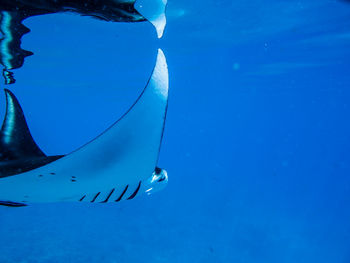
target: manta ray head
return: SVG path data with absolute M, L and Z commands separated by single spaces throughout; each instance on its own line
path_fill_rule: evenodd
M 158 167 L 156 167 L 155 170 L 152 175 L 148 180 L 145 189 L 145 193 L 149 195 L 153 193 L 161 190 L 165 188 L 168 182 L 168 178 L 167 171 Z

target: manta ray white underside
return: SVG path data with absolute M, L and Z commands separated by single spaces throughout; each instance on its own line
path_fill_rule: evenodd
M 137 195 L 158 190 L 166 185 L 168 178 L 165 170 L 156 168 L 166 115 L 168 98 L 168 71 L 165 56 L 159 48 L 155 67 L 147 85 L 138 99 L 126 114 L 99 136 L 79 149 L 67 155 L 40 167 L 24 172 L 0 178 L 0 200 L 5 204 L 26 204 L 34 202 L 60 202 L 64 201 L 113 202 L 133 198 Z

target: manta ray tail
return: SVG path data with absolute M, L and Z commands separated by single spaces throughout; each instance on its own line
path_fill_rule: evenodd
M 5 88 L 6 102 L 6 111 L 5 118 L 3 122 L 2 127 L 0 131 L 0 161 L 18 160 L 22 158 L 39 157 L 46 157 L 46 156 L 37 145 L 33 139 L 31 135 L 28 127 L 21 107 L 18 101 L 12 92 L 6 89 Z

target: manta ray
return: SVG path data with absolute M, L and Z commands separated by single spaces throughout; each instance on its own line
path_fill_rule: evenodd
M 56 202 L 70 201 L 99 203 L 116 202 L 123 200 L 129 200 L 141 194 L 147 194 L 164 188 L 168 181 L 167 171 L 157 167 L 158 157 L 163 134 L 168 102 L 168 71 L 165 56 L 159 48 L 155 67 L 149 81 L 139 97 L 131 108 L 117 121 L 110 127 L 90 142 L 69 154 L 63 155 L 47 156 L 34 141 L 29 129 L 22 109 L 15 95 L 5 88 L 6 102 L 6 113 L 0 133 L 0 205 L 11 206 L 23 206 L 33 203 Z
M 5 79 L 5 84 L 11 84 L 15 82 L 12 70 L 19 68 L 23 65 L 25 57 L 33 55 L 32 51 L 28 51 L 21 48 L 21 40 L 22 36 L 31 30 L 22 24 L 22 21 L 33 16 L 68 12 L 75 13 L 84 16 L 90 16 L 101 20 L 115 22 L 138 22 L 149 21 L 156 29 L 158 38 L 162 37 L 166 22 L 165 11 L 168 0 L 0 0 L 0 62 L 3 66 L 3 75 Z

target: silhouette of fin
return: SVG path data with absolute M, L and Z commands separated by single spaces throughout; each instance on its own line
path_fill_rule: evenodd
M 22 203 L 7 201 L 0 201 L 0 206 L 15 207 L 20 207 L 27 206 L 26 204 Z
M 28 127 L 21 107 L 18 101 L 12 92 L 5 88 L 6 102 L 6 111 L 5 118 L 3 122 L 2 127 L 0 131 L 0 161 L 13 160 L 17 160 L 22 158 L 35 157 L 44 157 L 46 156 L 37 145 L 33 139 L 31 135 Z

